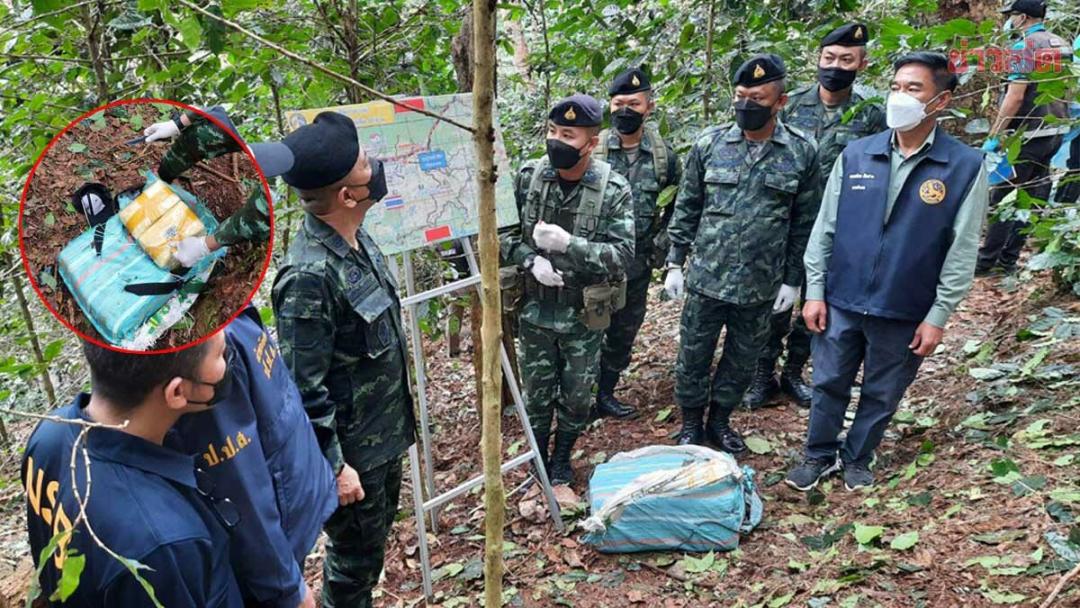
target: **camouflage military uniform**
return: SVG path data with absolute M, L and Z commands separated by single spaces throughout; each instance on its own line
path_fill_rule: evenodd
M 337 474 L 346 462 L 358 472 L 366 495 L 363 501 L 340 507 L 326 524 L 328 540 L 324 565 L 323 606 L 371 606 L 371 593 L 382 570 L 385 540 L 397 511 L 403 454 L 414 441 L 415 420 L 408 380 L 406 348 L 395 281 L 376 245 L 362 228 L 356 234 L 361 248 L 354 250 L 332 227 L 308 213 L 274 282 L 272 294 L 282 358 L 293 373 L 323 451 Z
M 668 185 L 678 185 L 682 171 L 681 163 L 671 146 L 664 142 L 667 149 L 666 178 L 657 174 L 651 140 L 647 137 L 642 137 L 638 155 L 633 163 L 622 149 L 619 137 L 613 130 L 605 141 L 601 141 L 600 146 L 607 146 L 607 161 L 617 173 L 627 178 L 632 192 L 635 223 L 635 243 L 634 256 L 627 270 L 626 305 L 612 316 L 611 327 L 605 332 L 600 362 L 600 390 L 611 392 L 617 383 L 619 375 L 629 366 L 633 344 L 645 316 L 648 290 L 652 270 L 651 259 L 654 254 L 654 238 L 665 229 L 673 206 L 669 204 L 663 212 L 656 206 L 659 193 Z
M 749 382 L 755 362 L 766 339 L 772 303 L 782 284 L 799 285 L 803 280 L 802 256 L 818 209 L 818 167 L 816 145 L 809 136 L 778 121 L 771 139 L 765 143 L 756 161 L 739 127 L 733 124 L 704 130 L 693 146 L 687 160 L 669 231 L 672 247 L 667 262 L 681 266 L 689 255 L 686 285 L 688 293 L 680 324 L 680 347 L 676 367 L 676 401 L 682 409 L 699 413 L 711 403 L 710 423 L 726 424 L 732 409 L 739 403 Z M 723 353 L 710 385 L 709 370 L 723 325 L 727 330 Z
M 526 406 L 534 432 L 545 438 L 550 434 L 553 412 L 558 411 L 558 429 L 576 434 L 586 427 L 603 332 L 589 329 L 579 320 L 581 289 L 589 285 L 622 277 L 633 255 L 634 241 L 634 222 L 631 189 L 623 177 L 612 171 L 602 198 L 600 215 L 592 239 L 574 236 L 566 253 L 550 253 L 534 248 L 531 235 L 538 218 L 572 231 L 584 188 L 595 189 L 601 187 L 598 168 L 601 161 L 593 160 L 580 182 L 565 196 L 560 188 L 557 171 L 543 160 L 527 163 L 517 175 L 515 192 L 522 224 L 501 237 L 501 250 L 505 262 L 520 266 L 533 256 L 539 254 L 550 260 L 555 268 L 563 273 L 566 286 L 562 288 L 545 288 L 526 273 L 526 293 L 520 312 L 520 363 Z M 541 217 L 530 220 L 525 208 L 533 173 L 542 170 L 541 181 L 547 182 L 547 200 L 536 206 L 544 210 Z
M 189 112 L 187 115 L 192 124 L 183 129 L 159 163 L 158 176 L 169 182 L 202 160 L 207 160 L 229 153 L 238 153 L 241 149 L 236 139 L 202 116 Z M 214 233 L 215 240 L 224 247 L 243 241 L 260 242 L 267 240 L 270 235 L 270 212 L 262 185 L 259 181 L 245 179 L 242 184 L 250 193 L 244 205 L 230 217 L 225 219 Z
M 820 99 L 818 82 L 792 92 L 780 115 L 785 124 L 793 126 L 814 137 L 818 145 L 818 155 L 821 177 L 824 181 L 836 159 L 850 141 L 882 131 L 886 129 L 884 110 L 876 104 L 864 104 L 846 123 L 842 121 L 844 113 L 865 100 L 853 91 L 846 102 L 835 108 L 827 107 Z M 762 354 L 763 360 L 767 361 L 770 374 L 783 349 L 783 338 L 787 336 L 788 364 L 801 371 L 810 356 L 810 334 L 798 309 L 794 309 L 795 321 L 792 329 L 791 310 L 773 316 L 768 343 Z M 805 285 L 801 293 L 800 301 L 805 300 Z

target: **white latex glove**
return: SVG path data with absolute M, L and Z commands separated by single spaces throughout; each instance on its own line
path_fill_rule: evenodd
M 683 296 L 684 288 L 684 279 L 682 270 L 678 267 L 668 267 L 667 274 L 664 285 L 665 292 L 670 299 L 679 299 Z
M 780 289 L 775 301 L 772 309 L 774 313 L 778 313 L 790 310 L 793 306 L 798 295 L 799 288 L 787 285 L 781 285 Z
M 145 142 L 148 143 L 159 140 L 170 139 L 179 134 L 180 130 L 173 120 L 168 120 L 155 123 L 145 129 L 143 133 L 146 137 Z
M 197 262 L 210 253 L 205 237 L 187 237 L 181 241 L 177 246 L 175 257 L 182 265 L 189 268 L 194 266 Z
M 542 284 L 549 287 L 562 287 L 564 284 L 562 273 L 554 269 L 550 261 L 542 256 L 535 256 L 531 271 L 536 280 Z
M 534 228 L 533 235 L 533 239 L 537 246 L 543 249 L 559 253 L 565 253 L 568 248 L 571 238 L 571 234 L 559 226 L 554 224 L 550 224 L 540 221 Z

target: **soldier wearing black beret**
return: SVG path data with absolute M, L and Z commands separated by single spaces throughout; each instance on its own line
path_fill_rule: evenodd
M 656 206 L 661 192 L 671 185 L 677 185 L 681 177 L 681 164 L 672 146 L 664 141 L 655 125 L 646 122 L 656 108 L 649 76 L 639 66 L 623 71 L 614 78 L 609 87 L 612 129 L 601 131 L 599 145 L 594 156 L 611 164 L 614 171 L 627 178 L 632 190 L 636 238 L 634 258 L 627 271 L 627 294 L 625 307 L 613 314 L 611 325 L 605 333 L 601 356 L 595 406 L 597 415 L 628 419 L 637 413 L 634 408 L 616 398 L 614 392 L 621 373 L 630 365 L 632 346 L 645 316 L 648 290 L 652 269 L 662 267 L 666 252 L 666 227 L 671 215 L 673 204 L 661 209 Z
M 848 23 L 833 30 L 822 38 L 819 49 L 817 82 L 795 89 L 780 116 L 785 124 L 798 128 L 817 139 L 820 171 L 824 177 L 848 142 L 886 129 L 884 112 L 878 104 L 863 104 L 863 97 L 854 91 L 853 85 L 858 73 L 867 67 L 866 45 L 870 38 L 868 27 L 859 23 Z M 769 340 L 758 363 L 753 381 L 744 398 L 744 404 L 753 409 L 775 402 L 782 393 L 803 407 L 810 407 L 811 389 L 803 379 L 803 370 L 810 357 L 811 335 L 797 310 L 793 326 L 790 312 L 784 311 L 774 317 Z M 785 336 L 787 351 L 784 367 L 777 379 L 776 366 L 784 351 Z M 860 108 L 848 122 L 841 120 L 847 110 L 856 106 Z
M 415 422 L 407 372 L 406 346 L 396 285 L 380 250 L 362 226 L 366 213 L 388 193 L 382 161 L 370 158 L 360 145 L 353 120 L 336 112 L 324 112 L 283 140 L 293 153 L 294 165 L 282 178 L 298 191 L 305 211 L 303 222 L 274 281 L 272 296 L 282 359 L 292 372 L 323 453 L 336 475 L 339 507 L 324 525 L 328 538 L 323 569 L 322 606 L 372 606 L 372 593 L 382 569 L 386 537 L 396 514 L 402 478 L 402 457 L 414 440 Z
M 568 484 L 574 479 L 570 461 L 575 442 L 587 424 L 603 332 L 607 328 L 634 251 L 634 222 L 630 186 L 607 162 L 594 159 L 603 109 L 593 97 L 577 94 L 558 101 L 549 113 L 546 157 L 525 163 L 515 181 L 515 195 L 519 209 L 520 224 L 500 237 L 500 250 L 504 264 L 519 268 L 525 293 L 520 308 L 520 364 L 526 409 L 543 459 L 547 460 L 554 416 L 558 425 L 548 470 L 552 484 Z
M 817 212 L 818 170 L 816 147 L 811 137 L 777 119 L 786 99 L 784 62 L 774 54 L 752 56 L 734 72 L 735 123 L 708 128 L 698 137 L 687 158 L 668 233 L 671 243 L 664 289 L 673 299 L 687 294 L 680 324 L 680 343 L 676 369 L 675 399 L 682 411 L 682 426 L 677 443 L 702 445 L 707 441 L 730 453 L 742 453 L 747 446 L 732 424 L 732 414 L 750 383 L 757 358 L 767 338 L 771 313 L 790 311 L 802 280 L 802 255 Z M 722 330 L 727 329 L 723 353 L 711 380 L 710 369 Z

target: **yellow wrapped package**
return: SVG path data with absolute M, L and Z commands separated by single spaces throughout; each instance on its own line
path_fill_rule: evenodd
M 168 184 L 160 180 L 156 180 L 119 213 L 121 220 L 127 228 L 130 234 L 137 239 L 161 217 L 174 206 L 183 204 L 179 197 Z
M 177 268 L 181 264 L 174 258 L 177 246 L 181 240 L 188 237 L 205 235 L 205 228 L 203 224 L 191 209 L 184 202 L 179 201 L 170 208 L 137 238 L 140 245 L 159 267 L 170 270 Z

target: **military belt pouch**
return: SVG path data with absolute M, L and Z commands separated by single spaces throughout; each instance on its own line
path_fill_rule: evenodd
M 625 278 L 617 282 L 596 284 L 585 287 L 582 291 L 583 299 L 583 307 L 579 316 L 582 323 L 590 330 L 605 330 L 611 325 L 611 314 L 625 306 L 626 292 L 626 283 Z
M 524 289 L 524 275 L 517 266 L 508 266 L 499 268 L 499 275 L 500 289 L 502 300 L 503 312 L 513 312 L 517 310 L 520 304 Z
M 530 272 L 525 275 L 525 293 L 530 297 L 542 301 L 553 301 L 580 310 L 583 306 L 583 295 L 581 289 L 571 286 L 561 288 L 544 286 L 535 279 Z

